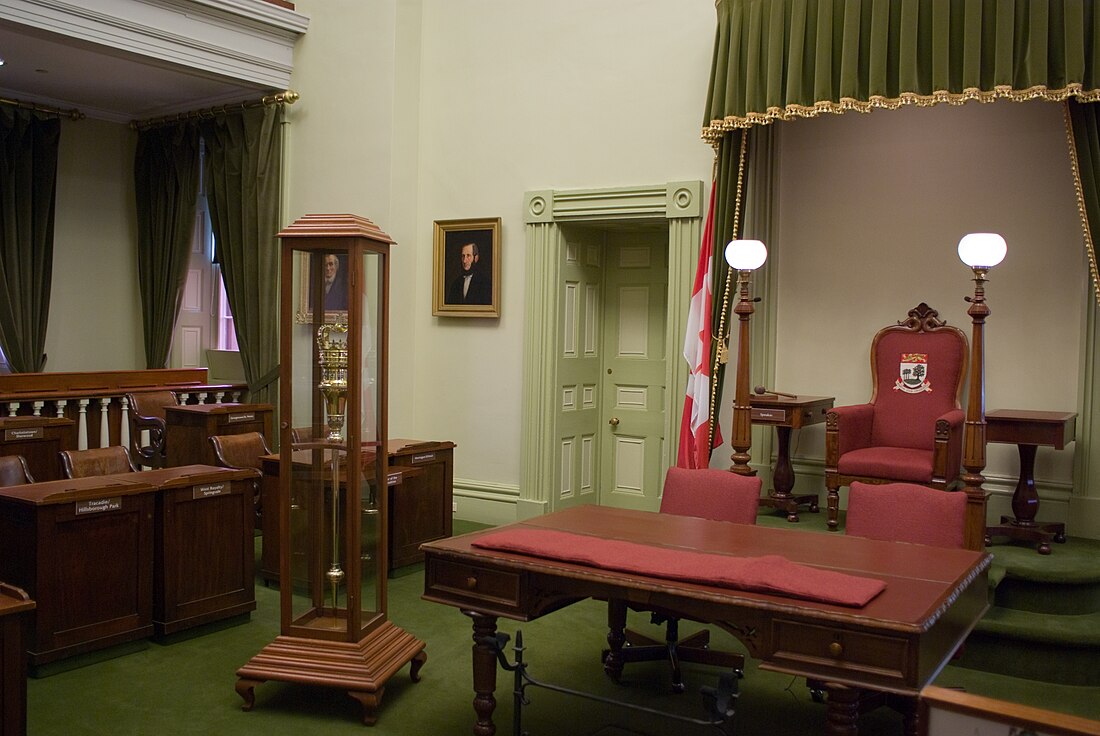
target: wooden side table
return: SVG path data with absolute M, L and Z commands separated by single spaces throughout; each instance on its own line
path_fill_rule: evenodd
M 788 522 L 799 522 L 798 507 L 803 504 L 808 504 L 810 513 L 819 512 L 818 494 L 791 495 L 795 479 L 790 460 L 790 436 L 793 429 L 824 422 L 826 414 L 833 406 L 835 397 L 805 396 L 790 397 L 767 393 L 750 397 L 751 423 L 775 426 L 778 440 L 776 464 L 773 473 L 773 487 L 766 496 L 760 499 L 760 505 L 785 510 Z
M 1002 515 L 1000 525 L 986 528 L 985 545 L 991 544 L 993 537 L 1000 536 L 1038 543 L 1037 552 L 1046 555 L 1051 553 L 1049 542 L 1052 537 L 1057 544 L 1066 542 L 1064 523 L 1036 521 L 1039 499 L 1034 483 L 1034 461 L 1038 445 L 1051 446 L 1059 450 L 1074 440 L 1076 413 L 1008 409 L 986 413 L 986 438 L 988 442 L 1012 443 L 1017 445 L 1020 458 L 1020 476 L 1012 497 L 1013 517 Z

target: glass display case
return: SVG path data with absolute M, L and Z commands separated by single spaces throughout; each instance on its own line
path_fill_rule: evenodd
M 393 241 L 368 219 L 349 215 L 314 215 L 301 218 L 282 231 L 279 435 L 279 509 L 279 514 L 281 636 L 238 671 L 237 689 L 251 709 L 256 684 L 271 679 L 341 687 L 363 704 L 363 722 L 374 723 L 384 681 L 409 661 L 414 682 L 426 657 L 423 642 L 393 625 L 386 613 L 387 453 L 387 345 L 389 253 Z

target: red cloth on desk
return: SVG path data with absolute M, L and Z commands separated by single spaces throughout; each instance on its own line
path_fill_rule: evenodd
M 514 529 L 486 534 L 473 542 L 473 546 L 583 564 L 599 568 L 662 578 L 778 595 L 854 607 L 864 606 L 887 586 L 883 581 L 797 564 L 781 556 L 740 557 L 667 548 L 552 530 L 530 529 Z

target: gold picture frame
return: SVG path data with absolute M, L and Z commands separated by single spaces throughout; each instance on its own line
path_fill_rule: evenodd
M 434 220 L 433 237 L 433 316 L 500 318 L 501 263 L 500 240 L 501 218 Z
M 311 324 L 313 320 L 312 297 L 311 290 L 314 286 L 311 277 L 310 252 L 300 252 L 298 256 L 298 309 L 295 315 L 295 322 L 299 324 Z M 342 297 L 338 295 L 332 309 L 326 307 L 323 321 L 327 323 L 339 322 L 346 323 L 347 313 L 347 288 L 342 291 Z M 325 254 L 325 256 L 334 255 L 339 263 L 338 273 L 344 278 L 338 278 L 338 284 L 346 286 L 347 270 L 347 255 L 343 253 Z

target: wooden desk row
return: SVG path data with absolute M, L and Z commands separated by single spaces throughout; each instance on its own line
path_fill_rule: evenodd
M 203 624 L 251 612 L 256 607 L 254 589 L 253 493 L 256 471 L 193 465 L 135 473 L 47 482 L 0 488 L 0 580 L 23 589 L 38 604 L 26 638 L 30 664 L 35 666 L 154 635 L 162 636 Z

